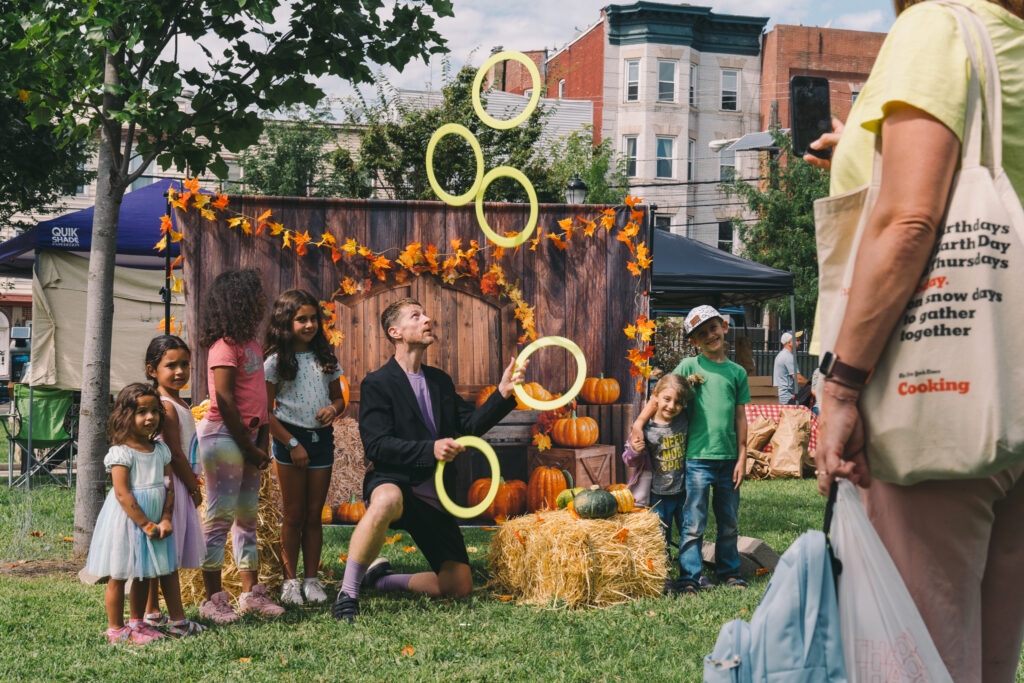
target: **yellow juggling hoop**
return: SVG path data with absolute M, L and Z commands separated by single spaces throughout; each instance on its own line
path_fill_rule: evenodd
M 534 62 L 521 52 L 511 51 L 501 51 L 490 56 L 478 70 L 472 88 L 472 101 L 475 112 L 482 122 L 491 127 L 500 130 L 505 130 L 513 128 L 527 119 L 532 113 L 538 104 L 541 90 L 541 78 L 538 68 Z M 525 110 L 518 115 L 508 120 L 499 120 L 492 117 L 484 111 L 480 97 L 480 91 L 484 77 L 491 67 L 504 60 L 512 60 L 521 63 L 527 70 L 530 75 L 532 83 L 532 93 Z
M 522 403 L 535 410 L 545 411 L 555 409 L 567 404 L 577 396 L 585 382 L 587 369 L 586 362 L 581 349 L 573 342 L 566 338 L 558 336 L 547 336 L 536 340 L 523 349 L 515 360 L 515 366 L 520 366 L 534 352 L 542 347 L 555 346 L 563 348 L 571 353 L 576 362 L 577 368 L 577 377 L 575 382 L 565 394 L 552 400 L 538 400 L 528 395 L 519 383 L 514 386 L 514 392 L 516 396 Z
M 426 169 L 430 186 L 440 199 L 451 206 L 462 206 L 473 200 L 478 194 L 484 181 L 484 161 L 481 147 L 478 141 L 471 131 L 459 124 L 448 123 L 443 125 L 436 130 L 429 141 L 426 154 Z M 440 139 L 449 134 L 454 134 L 466 139 L 472 148 L 476 162 L 476 175 L 473 185 L 466 193 L 456 196 L 447 193 L 440 186 L 435 176 L 433 164 L 433 157 L 435 148 Z
M 487 172 L 477 195 L 475 204 L 477 219 L 481 229 L 493 243 L 501 247 L 510 248 L 520 245 L 527 241 L 533 233 L 538 219 L 538 202 L 536 193 L 532 184 L 526 176 L 519 170 L 508 166 L 501 166 Z M 485 218 L 483 204 L 485 192 L 490 183 L 501 177 L 508 177 L 519 182 L 527 192 L 530 211 L 526 226 L 513 237 L 506 237 L 498 234 L 490 227 Z
M 495 451 L 487 442 L 477 436 L 463 436 L 454 441 L 464 446 L 478 449 L 485 455 L 491 467 L 491 485 L 483 501 L 471 508 L 462 507 L 455 504 L 449 497 L 444 489 L 443 474 L 445 462 L 439 460 L 435 472 L 435 486 L 439 501 L 446 510 L 456 517 L 467 519 L 479 516 L 488 508 L 495 498 L 498 491 L 500 476 L 499 463 Z

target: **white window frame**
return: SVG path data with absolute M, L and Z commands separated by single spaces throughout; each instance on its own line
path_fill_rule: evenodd
M 736 164 L 735 151 L 723 148 L 719 153 L 719 178 L 720 182 L 727 182 L 734 178 L 736 173 Z M 726 176 L 725 168 L 732 168 L 730 175 Z
M 658 87 L 657 102 L 674 103 L 676 99 L 677 61 L 673 60 L 666 60 L 658 59 Z M 671 79 L 667 81 L 662 78 L 662 66 L 670 66 L 672 71 L 671 75 Z M 662 88 L 663 84 L 670 84 L 671 88 L 670 97 L 663 97 Z
M 696 139 L 692 138 L 688 139 L 687 162 L 687 173 L 686 180 L 690 181 L 694 180 L 695 168 Z
M 718 231 L 716 243 L 718 249 L 732 253 L 735 240 L 735 227 L 730 220 L 718 221 Z M 722 240 L 722 231 L 724 226 L 728 226 L 730 240 Z M 728 244 L 728 249 L 723 248 L 723 244 Z
M 694 63 L 690 63 L 689 80 L 689 84 L 688 101 L 690 107 L 697 107 L 697 73 L 698 65 Z
M 665 230 L 663 231 L 671 232 L 671 216 L 667 215 L 656 215 L 655 218 L 654 225 L 655 229 Z
M 851 107 L 854 105 L 857 99 L 860 94 L 860 91 L 852 90 L 851 91 Z
M 739 98 L 741 86 L 741 72 L 736 69 L 722 69 L 720 77 L 721 92 L 720 103 L 720 109 L 723 111 L 732 111 L 736 112 L 740 111 L 740 103 Z M 732 74 L 735 78 L 734 89 L 726 89 L 726 80 L 727 74 Z M 732 93 L 733 106 L 731 108 L 727 106 L 727 93 Z
M 533 88 L 526 88 L 524 91 L 523 96 L 527 98 L 531 97 L 533 93 Z
M 656 139 L 656 160 L 655 177 L 661 179 L 669 179 L 674 178 L 674 166 L 673 159 L 675 152 L 675 138 L 667 136 L 658 136 Z M 661 142 L 667 142 L 669 146 L 669 153 L 667 157 L 660 154 Z M 662 162 L 667 162 L 669 166 L 669 170 L 668 175 L 663 175 L 660 169 Z
M 641 64 L 641 59 L 627 59 L 625 62 L 625 68 L 624 72 L 625 76 L 624 99 L 625 102 L 639 102 L 641 70 L 640 68 Z M 630 69 L 631 65 L 636 65 L 636 81 L 630 81 Z M 630 99 L 630 84 L 635 82 L 635 91 L 634 96 Z
M 565 87 L 565 79 L 560 79 L 558 82 L 558 99 L 562 99 L 564 97 Z
M 627 177 L 637 177 L 637 160 L 638 136 L 634 135 L 624 136 L 623 152 L 627 162 Z M 632 154 L 630 154 L 630 144 L 632 141 Z M 630 165 L 632 165 L 632 170 L 630 173 Z

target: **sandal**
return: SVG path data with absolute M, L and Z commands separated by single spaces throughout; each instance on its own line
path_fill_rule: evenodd
M 108 640 L 109 644 L 119 644 L 131 641 L 133 636 L 133 630 L 128 626 L 124 626 L 120 628 L 108 628 L 103 634 Z
M 179 638 L 195 635 L 207 631 L 207 627 L 198 623 L 185 619 L 178 621 L 168 620 L 166 626 L 168 635 Z
M 167 616 L 160 611 L 144 614 L 143 622 L 148 625 L 156 628 L 166 626 L 169 620 Z
M 731 577 L 725 580 L 724 585 L 730 587 L 737 589 L 746 589 L 748 586 L 747 582 L 741 578 L 737 577 Z
M 132 630 L 132 643 L 136 645 L 142 645 L 165 638 L 165 635 L 151 626 L 147 625 L 141 620 L 131 620 L 128 627 Z
M 682 596 L 694 596 L 698 595 L 698 591 L 697 587 L 691 584 L 686 584 L 678 587 L 678 593 Z

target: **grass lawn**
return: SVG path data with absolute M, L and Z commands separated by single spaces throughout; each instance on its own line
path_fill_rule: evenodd
M 140 648 L 107 646 L 99 634 L 106 628 L 102 586 L 85 586 L 77 581 L 70 545 L 61 539 L 72 532 L 73 492 L 48 487 L 28 493 L 0 490 L 0 562 L 30 561 L 9 571 L 0 565 L 0 673 L 3 680 L 75 679 L 138 680 L 166 677 L 178 680 L 649 680 L 700 681 L 703 656 L 710 651 L 723 623 L 739 616 L 749 619 L 767 584 L 767 577 L 755 581 L 747 592 L 715 588 L 693 598 L 644 600 L 608 610 L 545 610 L 498 601 L 486 586 L 488 545 L 492 532 L 478 529 L 465 530 L 477 590 L 465 600 L 440 600 L 367 592 L 361 601 L 362 615 L 355 626 L 335 623 L 324 606 L 290 608 L 284 617 L 273 621 L 251 618 L 184 641 L 162 642 Z M 820 527 L 823 505 L 811 481 L 771 481 L 744 483 L 740 514 L 740 533 L 764 539 L 781 553 L 803 530 Z M 327 528 L 324 555 L 326 571 L 341 580 L 343 566 L 337 555 L 346 551 L 351 528 Z M 410 572 L 428 569 L 420 553 L 405 553 L 399 542 L 384 549 L 398 571 Z

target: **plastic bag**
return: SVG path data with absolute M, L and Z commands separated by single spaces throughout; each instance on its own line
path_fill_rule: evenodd
M 834 553 L 843 565 L 838 584 L 839 616 L 847 674 L 850 683 L 883 681 L 900 683 L 905 681 L 938 683 L 952 680 L 896 567 L 869 520 L 854 486 L 846 481 L 840 481 L 830 535 Z

